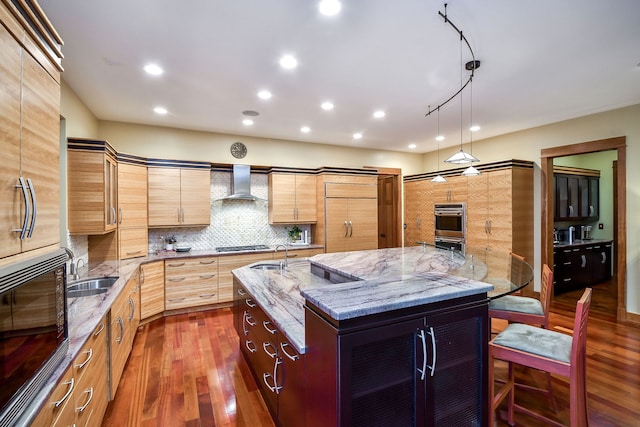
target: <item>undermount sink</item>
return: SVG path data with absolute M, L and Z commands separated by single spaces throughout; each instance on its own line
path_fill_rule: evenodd
M 67 296 L 71 298 L 95 295 L 106 292 L 118 279 L 118 277 L 112 276 L 110 277 L 94 278 L 80 281 L 72 284 L 67 287 Z
M 257 264 L 250 267 L 251 269 L 260 270 L 281 270 L 285 268 L 281 265 L 279 264 L 269 263 L 260 263 L 262 264 Z

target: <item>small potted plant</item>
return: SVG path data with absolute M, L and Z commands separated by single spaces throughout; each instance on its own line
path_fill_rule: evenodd
M 295 225 L 290 229 L 288 229 L 288 233 L 290 241 L 292 243 L 297 241 L 300 240 L 302 231 L 297 225 Z
M 171 251 L 174 250 L 174 245 L 177 241 L 176 237 L 174 236 L 169 236 L 165 238 L 165 248 L 167 251 Z

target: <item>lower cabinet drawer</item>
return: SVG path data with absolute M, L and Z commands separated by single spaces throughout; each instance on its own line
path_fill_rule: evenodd
M 204 286 L 191 286 L 168 288 L 165 295 L 165 307 L 167 310 L 191 307 L 212 304 L 216 304 L 218 301 L 217 287 L 206 285 Z

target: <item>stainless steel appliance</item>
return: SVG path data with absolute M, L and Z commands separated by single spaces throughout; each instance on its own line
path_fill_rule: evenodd
M 231 252 L 248 251 L 265 250 L 269 249 L 269 246 L 263 245 L 247 245 L 245 246 L 237 246 L 217 247 L 216 250 L 218 252 Z
M 65 356 L 68 348 L 67 314 L 65 285 L 66 271 L 65 267 L 66 253 L 61 249 L 52 253 L 0 267 L 0 385 L 0 426 L 25 425 L 38 409 L 32 407 L 32 403 L 44 384 Z
M 434 242 L 437 247 L 464 252 L 465 248 L 466 220 L 466 205 L 463 203 L 449 203 L 445 204 L 434 204 L 434 217 L 435 231 Z

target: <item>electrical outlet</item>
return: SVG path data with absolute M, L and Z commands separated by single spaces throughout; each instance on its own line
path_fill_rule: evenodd
M 601 223 L 600 224 L 599 222 L 598 227 L 601 231 L 604 227 L 605 226 Z

